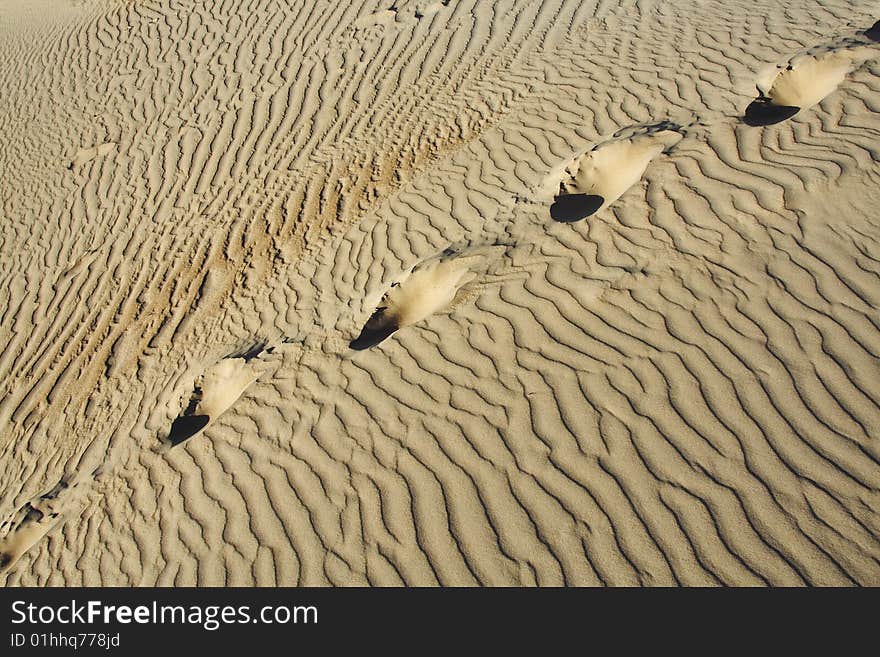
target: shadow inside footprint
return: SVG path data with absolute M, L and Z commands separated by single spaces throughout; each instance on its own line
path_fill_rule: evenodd
M 790 118 L 799 112 L 801 108 L 795 106 L 775 105 L 768 98 L 760 97 L 750 103 L 746 109 L 744 114 L 743 121 L 747 126 L 758 127 L 772 125 L 781 122 Z
M 182 443 L 202 430 L 208 423 L 211 418 L 207 415 L 182 415 L 175 419 L 171 427 L 168 439 L 172 447 Z
M 249 346 L 239 356 L 223 358 L 206 369 L 196 380 L 186 408 L 173 422 L 166 440 L 173 447 L 194 436 L 234 405 L 244 392 L 259 378 L 260 372 L 248 364 L 247 359 L 254 359 L 263 351 L 263 347 L 258 344 Z
M 606 200 L 601 195 L 577 193 L 557 196 L 550 208 L 551 218 L 555 221 L 565 223 L 576 222 L 592 215 L 600 209 Z
M 272 353 L 272 347 L 267 347 L 268 343 L 264 340 L 260 340 L 233 352 L 225 358 L 240 358 L 247 362 L 249 362 L 264 353 Z
M 386 339 L 400 328 L 396 323 L 389 321 L 382 321 L 384 308 L 375 313 L 366 323 L 362 329 L 358 337 L 353 340 L 349 343 L 350 348 L 358 351 L 367 349 L 377 345 Z

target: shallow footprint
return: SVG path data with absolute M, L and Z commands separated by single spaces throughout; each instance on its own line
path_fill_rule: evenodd
M 72 161 L 68 165 L 68 169 L 73 169 L 81 166 L 91 161 L 96 158 L 106 155 L 112 152 L 117 146 L 117 142 L 107 142 L 88 148 L 80 149 L 76 154 Z
M 650 162 L 658 155 L 668 150 L 683 138 L 682 127 L 671 122 L 665 121 L 647 126 L 635 126 L 618 131 L 612 139 L 601 143 L 585 153 L 580 153 L 549 174 L 548 182 L 555 185 L 556 180 L 560 180 L 558 190 L 550 209 L 552 220 L 567 223 L 578 221 L 590 216 L 619 199 L 628 189 L 640 180 Z
M 358 337 L 350 342 L 350 348 L 357 350 L 363 350 L 377 345 L 402 328 L 414 324 L 451 305 L 467 291 L 467 287 L 485 267 L 490 255 L 499 255 L 505 246 L 490 246 L 486 247 L 473 247 L 461 250 L 448 249 L 438 255 L 416 264 L 387 291 L 379 305 L 362 329 Z
M 765 70 L 757 81 L 759 96 L 746 107 L 743 122 L 752 127 L 772 125 L 792 117 L 799 112 L 814 106 L 833 92 L 852 70 L 877 54 L 872 48 L 856 46 L 830 49 L 811 54 L 807 53 L 792 57 L 786 64 L 776 65 Z
M 3 524 L 0 529 L 8 527 L 8 531 L 0 541 L 0 574 L 9 571 L 19 558 L 41 540 L 61 519 L 60 503 L 59 496 L 70 487 L 66 481 L 62 481 L 51 491 L 25 504 L 11 521 Z
M 201 432 L 233 405 L 249 386 L 260 376 L 248 363 L 254 356 L 225 358 L 205 371 L 197 383 L 187 408 L 182 415 L 174 420 L 167 438 L 172 447 L 180 444 Z

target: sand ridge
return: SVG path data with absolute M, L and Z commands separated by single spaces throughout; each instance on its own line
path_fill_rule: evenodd
M 3 165 L 16 192 L 3 208 L 14 220 L 4 240 L 2 454 L 4 545 L 29 543 L 12 529 L 65 472 L 83 473 L 63 516 L 3 574 L 6 584 L 869 584 L 878 582 L 878 332 L 876 195 L 876 60 L 853 69 L 819 105 L 768 128 L 742 122 L 762 66 L 864 29 L 876 20 L 867 3 L 799 2 L 789 13 L 756 13 L 752 2 L 720 3 L 479 3 L 460 0 L 426 12 L 429 3 L 394 3 L 395 18 L 354 28 L 359 19 L 389 10 L 388 3 L 294 3 L 274 13 L 178 4 L 71 8 L 51 27 L 77 58 L 32 60 L 19 41 L 6 40 L 6 80 L 32 70 L 32 86 L 5 100 L 6 117 L 31 117 L 27 131 L 5 121 Z M 459 242 L 508 245 L 501 260 L 520 273 L 446 312 L 430 312 L 374 349 L 349 349 L 382 296 L 403 273 Z M 624 127 L 688 121 L 696 112 L 708 127 L 642 167 L 622 162 L 637 181 L 582 222 L 554 223 L 542 186 L 550 173 Z M 254 357 L 268 368 L 207 430 L 172 450 L 156 450 L 206 370 L 247 344 L 272 346 Z M 101 119 L 75 120 L 46 94 L 62 60 L 70 71 L 65 92 Z M 117 150 L 67 169 L 78 150 L 112 142 Z M 105 95 L 80 94 L 95 75 L 108 83 Z

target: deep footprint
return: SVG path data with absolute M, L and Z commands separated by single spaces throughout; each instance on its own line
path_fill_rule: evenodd
M 681 140 L 683 129 L 679 125 L 665 121 L 647 126 L 633 126 L 619 131 L 609 140 L 601 143 L 585 153 L 580 153 L 549 174 L 546 184 L 559 189 L 550 208 L 551 218 L 555 221 L 566 223 L 576 222 L 593 215 L 618 200 L 625 192 L 642 178 L 650 162 L 658 155 L 667 151 Z
M 768 69 L 760 76 L 756 84 L 759 92 L 758 98 L 750 103 L 744 112 L 743 121 L 747 126 L 758 127 L 780 123 L 819 103 L 836 90 L 850 72 L 876 54 L 874 50 L 863 45 L 833 47 L 815 54 L 803 54 L 793 57 L 785 64 Z M 864 33 L 869 38 L 876 25 Z
M 240 357 L 225 358 L 205 371 L 196 385 L 187 407 L 181 415 L 175 419 L 166 438 L 172 447 L 180 444 L 200 433 L 233 405 L 250 385 L 255 382 L 260 375 L 247 363 L 263 351 L 263 346 L 248 350 Z
M 357 337 L 349 343 L 353 350 L 363 350 L 376 346 L 401 329 L 421 321 L 455 303 L 469 285 L 484 268 L 490 256 L 499 254 L 505 247 L 499 246 L 469 248 L 458 251 L 449 249 L 438 255 L 418 263 L 392 285 Z

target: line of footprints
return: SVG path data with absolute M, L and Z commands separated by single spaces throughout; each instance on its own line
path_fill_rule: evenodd
M 611 205 L 640 180 L 652 160 L 681 142 L 689 128 L 665 120 L 654 124 L 626 127 L 592 148 L 579 152 L 549 173 L 542 188 L 551 204 L 549 210 L 552 220 L 565 223 L 580 221 Z M 487 272 L 487 263 L 507 249 L 506 245 L 454 247 L 414 265 L 390 286 L 357 337 L 348 344 L 356 352 L 374 347 L 400 330 L 471 297 L 477 280 Z M 851 71 L 877 55 L 880 38 L 880 20 L 872 27 L 830 44 L 809 49 L 761 72 L 757 81 L 758 97 L 749 104 L 740 120 L 749 126 L 765 126 L 782 122 L 817 104 L 834 91 Z M 209 428 L 262 374 L 253 361 L 275 348 L 262 341 L 224 358 L 207 368 L 197 380 L 185 410 L 175 419 L 162 447 L 175 447 Z M 80 490 L 76 482 L 64 480 L 53 490 L 23 506 L 10 521 L 0 525 L 5 534 L 0 541 L 0 574 L 9 570 L 19 557 L 61 520 L 62 502 Z
M 651 161 L 659 155 L 670 151 L 687 133 L 689 127 L 662 120 L 655 124 L 631 126 L 618 131 L 610 139 L 581 152 L 552 170 L 545 180 L 544 189 L 552 200 L 549 211 L 553 221 L 567 223 L 580 221 L 611 205 L 642 178 Z M 814 47 L 762 71 L 757 80 L 758 97 L 749 104 L 740 120 L 749 126 L 766 126 L 782 122 L 816 105 L 835 90 L 850 72 L 878 54 L 877 44 L 880 40 L 880 23 L 879 19 L 872 27 L 828 45 Z M 358 351 L 375 347 L 398 331 L 468 298 L 469 289 L 484 270 L 489 255 L 507 247 L 492 245 L 446 250 L 413 266 L 391 285 L 358 335 L 348 345 Z M 271 353 L 273 347 L 260 342 L 242 353 L 230 355 L 208 368 L 198 380 L 186 410 L 173 423 L 165 444 L 175 446 L 202 432 L 236 401 L 259 376 L 250 361 L 264 352 Z

